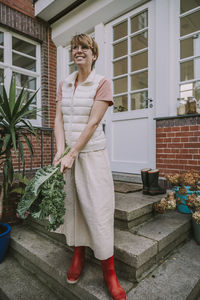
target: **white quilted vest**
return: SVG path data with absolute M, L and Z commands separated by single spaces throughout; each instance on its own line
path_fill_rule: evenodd
M 65 141 L 68 146 L 73 147 L 76 143 L 80 135 L 88 122 L 89 117 L 94 100 L 95 95 L 100 81 L 103 77 L 103 76 L 95 74 L 95 70 L 93 70 L 85 81 L 80 84 L 76 88 L 74 87 L 76 76 L 77 78 L 77 72 L 74 72 L 63 81 L 62 92 L 62 109 L 64 124 L 65 137 Z M 102 126 L 101 122 L 86 145 L 80 152 L 86 152 L 100 150 L 104 149 L 106 146 L 106 141 Z

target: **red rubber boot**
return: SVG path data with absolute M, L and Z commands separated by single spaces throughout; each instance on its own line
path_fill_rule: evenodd
M 85 259 L 85 247 L 81 246 L 79 247 L 74 247 L 74 254 L 73 256 L 71 265 L 67 273 L 67 282 L 71 284 L 72 284 L 76 283 L 79 279 L 82 271 Z
M 126 294 L 124 290 L 121 286 L 118 280 L 115 271 L 114 262 L 114 258 L 113 256 L 109 258 L 101 261 L 103 272 L 104 280 L 106 284 L 110 294 L 113 300 L 126 300 Z

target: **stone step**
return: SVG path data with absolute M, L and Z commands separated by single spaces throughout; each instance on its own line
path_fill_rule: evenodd
M 170 257 L 155 270 L 139 283 L 136 288 L 132 289 L 128 294 L 128 300 L 134 300 L 132 299 L 143 300 L 200 300 L 200 245 L 199 247 L 193 239 L 185 244 L 174 251 Z
M 37 274 L 38 277 L 49 287 L 57 292 L 61 299 L 65 299 L 76 300 L 74 299 L 89 300 L 99 299 L 103 300 L 110 299 L 107 291 L 104 285 L 102 272 L 99 266 L 90 261 L 86 261 L 83 273 L 77 284 L 71 285 L 66 283 L 66 272 L 70 265 L 72 256 L 72 253 L 68 251 L 63 245 L 37 233 L 28 227 L 19 225 L 12 229 L 11 237 L 10 250 L 13 256 L 26 268 Z M 133 284 L 123 279 L 119 279 L 125 290 L 128 291 L 133 287 Z
M 0 299 L 5 300 L 26 300 L 24 299 L 33 300 L 39 299 L 42 300 L 56 300 L 61 299 L 53 292 L 40 281 L 37 278 L 34 273 L 29 272 L 22 267 L 16 259 L 8 254 L 0 265 Z
M 135 227 L 130 231 L 126 231 L 116 228 L 115 231 L 115 257 L 118 274 L 123 278 L 133 281 L 139 281 L 150 269 L 155 267 L 159 260 L 163 258 L 178 245 L 190 236 L 191 221 L 190 216 L 173 211 L 162 215 L 158 215 L 153 219 L 142 225 Z M 67 248 L 65 244 L 66 244 L 65 236 L 60 234 L 47 232 L 41 224 L 37 224 L 37 222 L 33 222 L 31 226 L 35 230 L 40 234 L 47 236 L 48 234 L 53 241 L 56 240 Z M 92 251 L 87 252 L 89 257 L 93 257 Z M 16 239 L 14 235 L 12 239 Z M 94 258 L 93 262 L 97 262 Z
M 121 229 L 129 229 L 150 219 L 153 215 L 153 203 L 155 203 L 159 201 L 162 197 L 162 195 L 151 196 L 149 195 L 143 195 L 141 190 L 137 192 L 126 193 L 120 193 L 116 192 L 115 195 L 115 226 Z

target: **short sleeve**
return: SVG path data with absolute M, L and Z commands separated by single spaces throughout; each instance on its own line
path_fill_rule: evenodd
M 109 102 L 109 106 L 113 105 L 113 101 L 112 90 L 111 82 L 106 78 L 103 78 L 100 82 L 96 92 L 96 94 L 94 98 L 95 101 L 107 101 Z
M 56 102 L 63 100 L 62 99 L 62 89 L 63 83 L 62 80 L 59 84 L 58 89 L 56 100 Z

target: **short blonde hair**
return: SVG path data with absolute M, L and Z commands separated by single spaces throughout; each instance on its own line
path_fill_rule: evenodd
M 73 37 L 71 41 L 71 52 L 74 46 L 82 45 L 80 46 L 86 46 L 91 49 L 94 56 L 96 56 L 96 58 L 93 62 L 91 68 L 93 69 L 94 66 L 97 59 L 99 55 L 99 51 L 97 43 L 92 37 L 87 34 L 80 34 L 73 36 Z

